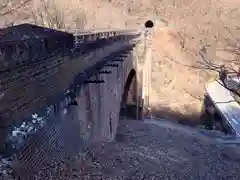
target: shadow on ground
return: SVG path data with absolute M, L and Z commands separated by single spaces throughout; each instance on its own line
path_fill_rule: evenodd
M 153 118 L 159 119 L 163 119 L 175 122 L 193 127 L 195 127 L 199 125 L 204 123 L 202 119 L 200 117 L 201 113 L 199 112 L 194 112 L 190 111 L 186 114 L 185 112 L 185 114 L 175 111 L 170 108 L 161 106 L 157 106 L 159 107 L 151 107 L 151 114 Z M 128 104 L 124 106 L 126 107 L 122 109 L 121 108 L 120 115 L 123 119 L 129 118 L 130 119 L 137 119 L 136 114 L 140 113 L 138 117 L 141 119 L 141 113 L 142 109 L 140 109 L 137 111 L 136 105 Z M 149 117 L 150 115 L 150 113 L 146 111 L 144 114 L 144 117 Z
M 202 123 L 201 119 L 200 118 L 200 113 L 194 112 L 188 112 L 188 114 L 183 114 L 179 112 L 177 112 L 169 108 L 165 107 L 157 106 L 159 107 L 153 107 L 151 108 L 151 112 L 152 116 L 157 118 L 170 120 L 173 121 L 178 122 L 178 123 L 194 127 L 197 126 Z

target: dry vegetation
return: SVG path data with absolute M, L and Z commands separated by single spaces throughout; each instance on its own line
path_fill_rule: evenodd
M 167 108 L 167 111 L 174 112 L 175 118 L 185 118 L 190 119 L 199 113 L 201 109 L 204 83 L 213 80 L 217 75 L 215 71 L 205 70 L 212 68 L 205 65 L 213 63 L 218 65 L 225 64 L 234 68 L 238 66 L 238 61 L 233 62 L 238 59 L 237 46 L 239 36 L 240 38 L 239 25 L 240 9 L 234 7 L 240 7 L 237 1 L 228 2 L 223 0 L 216 1 L 212 0 L 197 1 L 191 0 L 181 0 L 177 1 L 171 0 L 162 0 L 164 6 L 159 5 L 157 8 L 162 16 L 169 21 L 169 27 L 163 29 L 158 31 L 154 40 L 154 59 L 153 82 L 157 82 L 153 88 L 152 98 L 153 106 L 163 108 Z M 200 68 L 191 68 L 193 66 Z M 161 82 L 159 78 L 163 77 Z
M 200 112 L 204 83 L 216 77 L 216 72 L 207 71 L 202 66 L 201 62 L 209 62 L 219 64 L 226 64 L 236 67 L 239 63 L 240 12 L 240 3 L 236 0 L 205 0 L 201 1 L 195 0 L 73 0 L 69 1 L 57 0 L 33 0 L 29 1 L 25 0 L 21 1 L 17 0 L 0 0 L 0 11 L 1 15 L 0 26 L 7 26 L 23 22 L 31 22 L 49 27 L 71 31 L 80 31 L 86 29 L 136 27 L 147 19 L 152 19 L 158 24 L 166 20 L 168 25 L 163 27 L 157 25 L 155 29 L 155 35 L 152 42 L 153 54 L 152 90 L 151 97 L 151 102 L 153 107 L 163 109 L 170 112 L 169 114 L 161 112 L 161 115 L 172 115 L 174 111 L 176 118 L 183 117 L 189 117 Z M 197 67 L 202 68 L 193 68 L 192 66 Z

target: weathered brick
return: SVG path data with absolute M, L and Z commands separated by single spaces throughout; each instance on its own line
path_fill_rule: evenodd
M 116 69 L 113 68 L 114 73 L 107 75 L 106 79 L 107 83 L 88 86 L 81 85 L 79 97 L 83 103 L 90 103 L 82 105 L 80 103 L 73 112 L 71 107 L 68 113 L 64 115 L 62 105 L 55 106 L 56 112 L 50 119 L 47 125 L 41 130 L 17 153 L 17 157 L 14 162 L 14 172 L 23 179 L 31 179 L 33 174 L 43 167 L 47 167 L 52 160 L 57 161 L 64 159 L 73 154 L 79 151 L 79 149 L 84 147 L 83 142 L 90 142 L 96 140 L 108 140 L 112 138 L 116 132 L 119 116 L 120 104 L 124 83 L 130 70 L 134 68 L 131 58 L 124 62 L 118 62 L 125 64 Z M 85 46 L 80 48 L 82 52 L 71 53 L 63 57 L 57 55 L 44 59 L 29 61 L 22 61 L 19 64 L 13 63 L 8 64 L 11 69 L 0 72 L 0 76 L 2 85 L 1 90 L 4 90 L 5 95 L 1 100 L 0 115 L 4 115 L 7 120 L 19 121 L 46 106 L 56 101 L 57 96 L 62 95 L 67 88 L 72 84 L 81 82 L 81 77 L 78 79 L 74 78 L 77 74 L 86 70 L 87 76 L 92 76 L 88 69 L 96 71 L 96 67 L 101 68 L 109 61 L 113 60 L 116 55 L 108 57 L 108 61 L 104 57 L 126 46 L 130 41 L 127 40 L 133 36 L 120 35 L 103 40 Z M 84 55 L 80 56 L 83 51 L 87 52 L 91 47 L 91 55 Z M 93 48 L 101 48 L 102 51 L 99 50 L 92 53 Z M 100 104 L 96 103 L 103 97 L 105 98 Z M 102 128 L 106 133 L 104 138 L 104 133 L 98 131 Z M 95 35 L 87 38 L 96 38 Z M 108 35 L 106 32 L 103 36 Z M 118 70 L 122 72 L 118 74 Z

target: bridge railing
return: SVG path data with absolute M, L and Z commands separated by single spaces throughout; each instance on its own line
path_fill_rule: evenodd
M 103 66 L 116 56 L 127 50 L 133 48 L 142 33 L 136 30 L 125 30 L 76 34 L 67 33 L 28 24 L 20 25 L 4 29 L 0 29 L 0 118 L 0 149 L 4 152 L 14 152 L 21 147 L 13 146 L 13 142 L 8 142 L 14 128 L 21 126 L 23 122 L 26 123 L 32 120 L 33 113 L 46 113 L 49 107 L 53 107 L 54 111 L 58 111 L 66 96 L 70 97 L 70 102 L 76 96 L 80 85 L 84 83 L 95 71 Z M 34 134 L 38 130 L 34 129 L 28 134 Z M 26 138 L 24 134 L 22 139 Z

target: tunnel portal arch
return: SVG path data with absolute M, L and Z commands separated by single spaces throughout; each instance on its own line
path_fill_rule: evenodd
M 120 111 L 119 116 L 121 117 L 125 117 L 133 119 L 137 119 L 137 111 L 138 105 L 137 101 L 138 93 L 138 83 L 137 79 L 136 72 L 133 68 L 128 75 L 125 83 L 120 107 Z
M 146 29 L 147 28 L 153 28 L 154 26 L 154 22 L 151 20 L 147 20 L 144 25 Z

